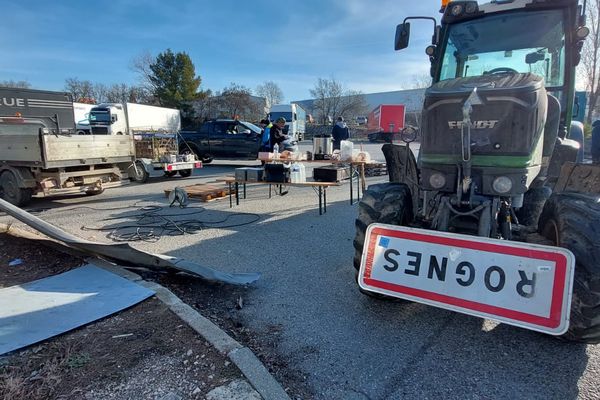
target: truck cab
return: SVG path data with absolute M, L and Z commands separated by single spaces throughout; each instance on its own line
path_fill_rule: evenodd
M 274 122 L 277 119 L 281 117 L 285 118 L 286 122 L 284 132 L 292 137 L 294 140 L 299 141 L 303 140 L 306 130 L 306 112 L 303 108 L 296 104 L 281 104 L 272 106 L 269 115 L 269 119 Z
M 122 135 L 128 133 L 128 128 L 126 116 L 124 108 L 122 104 L 110 103 L 103 103 L 91 109 L 89 115 L 89 123 L 91 128 L 92 134 L 97 135 L 101 134 L 110 135 Z

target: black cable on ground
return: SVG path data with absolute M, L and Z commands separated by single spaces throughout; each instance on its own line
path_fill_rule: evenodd
M 108 231 L 107 237 L 116 242 L 128 242 L 133 241 L 156 242 L 165 236 L 178 236 L 188 234 L 195 234 L 205 229 L 216 228 L 224 229 L 248 225 L 260 220 L 260 215 L 252 213 L 236 213 L 230 214 L 218 220 L 201 219 L 196 216 L 207 211 L 204 207 L 188 207 L 182 210 L 193 210 L 189 212 L 168 213 L 164 214 L 160 212 L 166 208 L 161 206 L 146 206 L 138 209 L 139 213 L 125 216 L 106 218 L 101 221 L 113 221 L 127 219 L 135 219 L 132 223 L 124 225 L 115 224 L 98 227 L 82 226 L 81 229 L 85 231 Z M 234 218 L 249 218 L 241 222 L 228 222 Z M 134 207 L 124 207 L 117 209 L 132 208 Z

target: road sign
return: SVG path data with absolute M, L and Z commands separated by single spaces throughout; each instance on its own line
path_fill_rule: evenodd
M 366 290 L 494 320 L 521 327 L 554 335 L 563 334 L 568 330 L 575 258 L 569 250 L 562 248 L 455 234 L 382 224 L 373 224 L 368 227 L 359 276 L 359 285 Z

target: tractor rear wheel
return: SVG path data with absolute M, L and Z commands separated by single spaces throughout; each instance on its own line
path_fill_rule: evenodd
M 355 221 L 356 233 L 353 244 L 355 250 L 354 261 L 357 277 L 361 262 L 365 239 L 368 226 L 373 223 L 382 223 L 396 225 L 405 225 L 412 221 L 413 216 L 411 195 L 410 190 L 407 185 L 402 183 L 391 182 L 379 184 L 370 185 L 363 195 L 358 207 L 359 209 L 358 217 Z M 379 299 L 384 299 L 388 300 L 395 299 L 387 296 L 365 291 L 360 289 L 363 294 Z
M 569 249 L 575 256 L 576 264 L 574 278 L 569 331 L 561 337 L 567 340 L 588 343 L 600 343 L 600 205 L 598 196 L 573 193 L 553 194 L 547 201 L 539 220 L 539 231 L 543 236 L 552 241 L 555 245 Z

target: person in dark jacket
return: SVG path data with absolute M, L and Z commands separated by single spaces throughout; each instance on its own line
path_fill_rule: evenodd
M 337 118 L 337 121 L 332 130 L 333 148 L 335 150 L 340 150 L 341 141 L 349 139 L 349 129 L 341 116 Z
M 595 120 L 592 125 L 592 141 L 591 148 L 592 162 L 595 164 L 600 164 L 600 120 Z
M 278 118 L 270 129 L 270 141 L 271 149 L 273 149 L 275 144 L 278 144 L 281 149 L 279 150 L 282 151 L 284 146 L 281 146 L 281 143 L 289 139 L 289 136 L 284 133 L 283 130 L 285 126 L 286 122 L 285 118 L 281 117 Z

